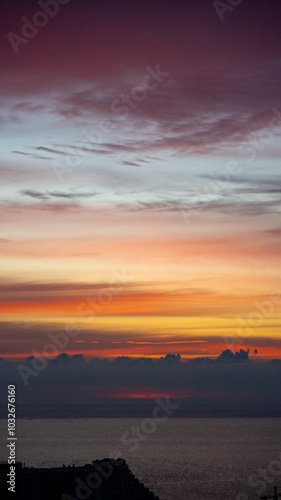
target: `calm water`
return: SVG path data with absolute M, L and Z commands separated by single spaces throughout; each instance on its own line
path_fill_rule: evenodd
M 85 464 L 94 459 L 108 457 L 117 449 L 126 460 L 132 471 L 163 500 L 176 500 L 235 499 L 239 493 L 247 493 L 250 500 L 260 498 L 256 487 L 248 485 L 248 478 L 262 469 L 268 470 L 271 462 L 280 458 L 281 446 L 281 419 L 171 419 L 164 422 L 159 422 L 155 430 L 150 427 L 148 422 L 146 428 L 151 434 L 140 433 L 140 439 L 132 439 L 133 428 L 142 426 L 143 420 L 135 419 L 39 419 L 25 419 L 17 421 L 17 458 L 25 462 L 27 466 L 60 466 L 64 464 Z M 6 420 L 0 420 L 1 452 L 0 459 L 4 461 L 7 457 L 6 441 Z M 275 464 L 273 483 L 266 481 L 267 491 L 271 492 L 273 484 L 281 485 L 281 472 Z

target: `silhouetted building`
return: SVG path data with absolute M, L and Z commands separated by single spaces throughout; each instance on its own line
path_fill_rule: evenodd
M 8 489 L 14 483 L 8 483 L 9 477 L 10 466 L 5 462 L 0 463 L 0 496 L 1 500 L 13 499 L 14 500 L 160 500 L 152 492 L 141 483 L 132 473 L 124 460 L 105 459 L 103 460 L 98 460 L 82 467 L 68 466 L 64 466 L 59 468 L 32 468 L 22 467 L 22 462 L 17 462 L 15 468 L 15 492 Z

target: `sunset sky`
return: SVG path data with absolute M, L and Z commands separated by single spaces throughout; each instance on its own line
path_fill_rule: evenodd
M 148 356 L 156 357 L 179 352 L 182 357 L 217 356 L 225 349 L 257 349 L 259 358 L 281 358 L 280 211 L 281 100 L 280 7 L 279 0 L 245 1 L 220 13 L 210 1 L 196 1 L 72 0 L 60 2 L 5 0 L 1 10 L 0 187 L 0 356 L 11 359 L 44 352 L 49 355 L 82 353 L 86 357 Z M 59 338 L 64 338 L 62 347 L 53 352 L 47 346 Z M 39 15 L 44 4 L 51 14 Z M 36 28 L 29 24 L 33 19 L 43 26 Z

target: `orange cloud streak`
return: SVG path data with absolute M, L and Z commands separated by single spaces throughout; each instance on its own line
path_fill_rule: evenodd
M 112 294 L 112 299 L 109 300 L 108 304 L 101 305 L 95 298 L 78 300 L 62 300 L 58 297 L 57 301 L 47 301 L 43 299 L 35 302 L 4 302 L 0 303 L 0 315 L 16 315 L 24 317 L 30 315 L 49 315 L 53 316 L 58 315 L 72 316 L 74 315 L 80 317 L 85 316 L 92 317 L 96 316 L 127 315 L 160 315 L 164 316 L 171 315 L 188 316 L 192 315 L 229 314 L 236 314 L 240 315 L 249 311 L 256 310 L 255 301 L 260 301 L 269 297 L 249 295 L 237 295 L 193 292 L 181 293 L 159 292 L 137 292 L 133 291 L 122 294 Z M 276 306 L 276 311 L 281 307 Z

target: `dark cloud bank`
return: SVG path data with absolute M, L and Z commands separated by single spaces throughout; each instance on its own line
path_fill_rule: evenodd
M 226 349 L 217 359 L 201 358 L 185 361 L 181 360 L 179 355 L 168 354 L 160 359 L 119 357 L 112 361 L 97 358 L 86 362 L 82 355 L 71 356 L 63 354 L 43 365 L 38 359 L 31 357 L 19 364 L 0 359 L 0 389 L 1 397 L 0 416 L 6 417 L 6 399 L 7 385 L 16 384 L 18 417 L 81 417 L 142 417 L 151 415 L 156 403 L 154 399 L 169 397 L 179 403 L 179 408 L 173 413 L 173 417 L 235 416 L 242 417 L 272 417 L 281 416 L 281 391 L 280 387 L 281 371 L 281 360 L 272 360 L 268 362 L 260 362 L 255 359 L 250 359 L 248 351 L 241 350 L 235 354 Z

